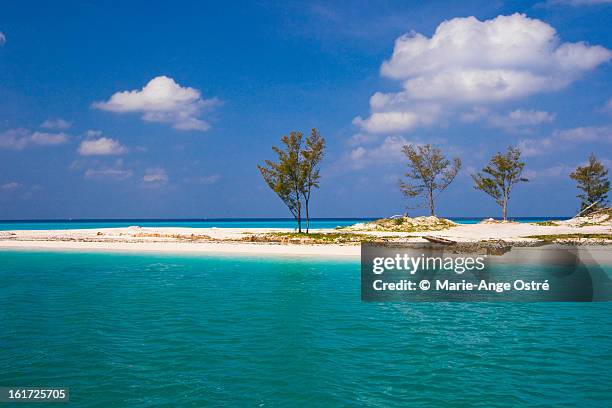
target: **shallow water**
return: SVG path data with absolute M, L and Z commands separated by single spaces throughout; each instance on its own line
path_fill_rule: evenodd
M 47 230 L 112 228 L 127 227 L 136 225 L 144 227 L 159 227 L 220 228 L 295 228 L 296 224 L 293 219 L 285 218 L 233 218 L 223 219 L 183 220 L 36 220 L 0 221 L 0 230 Z M 340 226 L 345 226 L 374 220 L 376 218 L 318 218 L 311 220 L 310 227 L 314 229 L 321 228 L 334 228 Z M 540 222 L 550 220 L 568 219 L 566 217 L 518 217 L 513 220 L 520 222 Z M 473 218 L 458 217 L 449 219 L 461 224 L 474 224 L 480 222 L 484 217 Z
M 278 259 L 85 253 L 0 252 L 0 386 L 69 386 L 72 406 L 359 406 L 382 407 L 427 406 L 611 406 L 612 332 L 610 303 L 542 303 L 538 304 L 486 303 L 443 304 L 361 303 L 357 262 Z

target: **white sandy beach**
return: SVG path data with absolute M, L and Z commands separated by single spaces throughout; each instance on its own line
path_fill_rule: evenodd
M 358 257 L 360 253 L 359 244 L 283 244 L 271 242 L 246 242 L 245 238 L 272 232 L 293 232 L 290 229 L 256 228 L 178 228 L 174 227 L 144 228 L 135 226 L 124 228 L 57 230 L 26 230 L 0 231 L 0 249 L 17 249 L 103 251 L 165 252 L 301 256 L 340 257 Z M 570 222 L 559 226 L 546 226 L 522 223 L 463 224 L 441 231 L 415 232 L 393 232 L 365 231 L 361 232 L 378 237 L 391 237 L 409 242 L 425 242 L 422 236 L 427 235 L 445 238 L 460 242 L 476 242 L 486 240 L 503 240 L 507 242 L 519 242 L 534 241 L 531 235 L 566 234 L 611 234 L 612 228 L 608 225 L 573 226 Z M 326 233 L 339 232 L 332 229 L 319 229 L 311 232 Z
M 14 249 L 19 250 L 97 251 L 116 252 L 140 252 L 214 254 L 227 255 L 231 254 L 244 255 L 279 256 L 340 257 L 351 257 L 356 258 L 360 256 L 360 247 L 356 245 L 289 245 L 250 243 L 190 243 L 168 242 L 107 242 L 97 241 L 93 242 L 77 241 L 26 241 L 17 240 L 13 241 L 0 241 L 0 250 Z

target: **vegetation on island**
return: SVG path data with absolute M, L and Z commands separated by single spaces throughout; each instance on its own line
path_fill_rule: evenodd
M 420 232 L 445 230 L 452 227 L 456 226 L 457 224 L 449 220 L 433 216 L 425 217 L 413 217 L 401 216 L 403 217 L 385 218 L 362 224 L 337 228 L 340 230 L 353 231 L 370 231 L 393 232 Z
M 482 170 L 482 171 L 472 175 L 475 184 L 475 188 L 482 191 L 492 197 L 501 208 L 503 221 L 507 221 L 508 202 L 510 198 L 511 191 L 515 184 L 529 181 L 521 175 L 526 164 L 520 160 L 521 153 L 520 149 L 510 146 L 505 153 L 499 152 L 492 157 L 487 165 Z
M 246 237 L 245 240 L 252 242 L 276 242 L 281 243 L 304 244 L 356 244 L 364 242 L 380 241 L 382 239 L 371 235 L 355 233 L 342 233 L 338 232 L 322 233 L 311 233 L 307 235 L 298 233 L 284 232 L 274 232 Z
M 298 233 L 302 233 L 302 209 L 305 209 L 306 223 L 306 233 L 309 233 L 309 221 L 310 217 L 309 206 L 313 189 L 319 188 L 320 173 L 319 166 L 324 155 L 325 145 L 325 140 L 314 127 L 305 141 L 301 132 L 292 131 L 289 135 L 285 135 L 281 137 L 282 148 L 273 146 L 272 150 L 278 155 L 278 161 L 265 160 L 265 165 L 258 165 L 258 169 L 269 187 L 273 190 L 288 208 L 296 220 Z
M 556 221 L 546 220 L 548 221 L 535 222 L 534 225 L 543 226 L 560 226 L 560 224 Z
M 440 149 L 430 144 L 422 145 L 407 144 L 401 147 L 407 161 L 408 171 L 399 183 L 400 190 L 409 199 L 423 197 L 431 217 L 419 217 L 398 216 L 336 229 L 349 231 L 421 232 L 442 230 L 457 226 L 454 222 L 435 216 L 436 199 L 454 181 L 462 166 L 461 158 L 448 159 Z M 278 196 L 288 208 L 296 221 L 298 234 L 302 233 L 302 221 L 305 215 L 305 232 L 310 233 L 310 204 L 313 191 L 319 187 L 320 176 L 320 165 L 325 153 L 326 141 L 314 127 L 308 137 L 304 138 L 302 133 L 295 131 L 281 137 L 281 147 L 272 146 L 278 161 L 265 160 L 264 164 L 257 166 L 266 183 Z M 472 176 L 474 187 L 492 197 L 501 209 L 503 222 L 508 221 L 508 205 L 513 188 L 519 183 L 529 181 L 522 175 L 526 164 L 521 159 L 521 150 L 510 145 L 506 151 L 494 154 L 484 168 Z M 581 215 L 603 214 L 602 211 L 612 211 L 606 207 L 610 185 L 608 170 L 592 153 L 586 165 L 579 166 L 570 174 L 570 178 L 576 181 L 580 199 Z M 560 226 L 567 221 L 544 221 L 533 224 L 541 226 Z M 345 235 L 316 236 L 318 240 L 338 240 Z M 600 225 L 601 221 L 597 219 L 588 219 L 579 226 Z M 358 235 L 351 232 L 351 239 Z
M 610 182 L 607 177 L 608 171 L 601 162 L 597 159 L 595 155 L 591 154 L 586 165 L 577 167 L 570 175 L 570 178 L 577 182 L 577 188 L 582 192 L 576 196 L 580 199 L 581 213 L 588 214 L 602 208 L 607 204 L 608 193 L 610 189 Z
M 420 146 L 410 145 L 404 145 L 402 151 L 407 158 L 408 172 L 404 175 L 409 179 L 408 182 L 400 180 L 399 185 L 400 189 L 405 196 L 409 198 L 413 198 L 421 196 L 425 196 L 429 210 L 431 216 L 435 216 L 435 198 L 450 185 L 455 178 L 461 167 L 461 161 L 458 157 L 453 158 L 452 163 L 444 156 L 439 148 L 434 147 L 430 144 Z

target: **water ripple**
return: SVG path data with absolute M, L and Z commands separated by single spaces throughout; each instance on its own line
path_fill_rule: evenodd
M 356 263 L 197 257 L 0 252 L 0 385 L 54 385 L 71 387 L 71 401 L 77 406 L 364 406 L 369 407 L 508 406 L 611 406 L 612 329 L 609 323 L 611 304 L 453 304 L 361 303 L 359 299 L 359 267 Z

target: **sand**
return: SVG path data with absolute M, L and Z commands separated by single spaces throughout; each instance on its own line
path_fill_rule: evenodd
M 353 245 L 284 245 L 273 243 L 259 243 L 239 242 L 240 239 L 247 235 L 271 232 L 292 232 L 288 229 L 265 229 L 203 228 L 150 228 L 131 227 L 127 228 L 56 230 L 28 230 L 0 231 L 0 249 L 11 250 L 33 250 L 131 252 L 190 253 L 205 253 L 225 255 L 238 254 L 242 255 L 267 256 L 357 258 L 361 255 L 359 246 Z
M 271 232 L 292 232 L 292 229 L 254 228 L 178 228 L 174 227 L 144 228 L 134 226 L 125 228 L 84 229 L 62 230 L 28 230 L 0 231 L 0 249 L 105 251 L 118 252 L 125 251 L 146 252 L 206 253 L 281 256 L 349 257 L 358 258 L 360 254 L 359 244 L 290 244 L 243 242 L 244 237 Z M 534 241 L 525 237 L 533 235 L 564 234 L 608 234 L 612 232 L 612 228 L 608 225 L 578 227 L 569 223 L 559 226 L 545 226 L 523 223 L 506 223 L 502 224 L 464 224 L 440 231 L 411 233 L 391 232 L 364 232 L 373 236 L 403 238 L 412 242 L 425 242 L 421 237 L 425 235 L 442 237 L 460 242 L 473 242 L 492 239 L 513 242 Z M 332 229 L 319 229 L 312 232 L 339 232 Z

